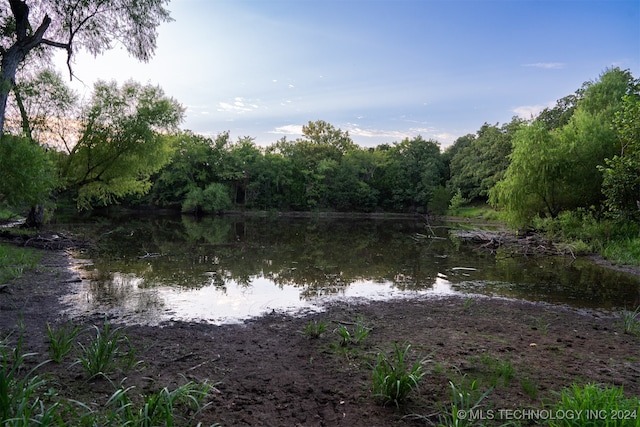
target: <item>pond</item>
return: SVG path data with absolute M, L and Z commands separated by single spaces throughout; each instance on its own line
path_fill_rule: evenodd
M 427 224 L 415 219 L 298 218 L 234 216 L 195 218 L 188 216 L 151 216 L 143 217 L 96 218 L 80 222 L 57 224 L 59 229 L 81 236 L 88 236 L 95 244 L 95 249 L 75 253 L 76 267 L 83 279 L 73 293 L 64 297 L 72 316 L 105 314 L 129 323 L 154 324 L 174 320 L 201 321 L 215 324 L 234 323 L 272 311 L 294 313 L 321 310 L 324 303 L 340 299 L 380 299 L 439 296 L 457 294 L 512 298 L 608 310 L 640 305 L 640 279 L 597 266 L 587 260 L 568 257 L 526 257 L 482 251 L 449 237 L 449 231 L 455 224 Z

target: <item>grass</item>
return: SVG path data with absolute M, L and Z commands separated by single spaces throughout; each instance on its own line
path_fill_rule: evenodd
M 601 253 L 603 257 L 617 264 L 640 266 L 640 238 L 634 237 L 622 238 L 624 239 L 610 241 L 606 244 Z
M 620 314 L 621 318 L 623 331 L 625 334 L 636 335 L 640 335 L 640 305 L 634 311 L 626 310 L 622 310 Z
M 104 405 L 97 405 L 96 402 L 86 403 L 61 397 L 54 388 L 56 381 L 49 382 L 36 372 L 49 361 L 44 361 L 27 370 L 32 363 L 28 360 L 37 354 L 23 352 L 23 328 L 20 328 L 16 343 L 10 344 L 11 335 L 0 339 L 0 426 L 65 426 L 69 425 L 96 426 L 120 425 L 125 426 L 200 426 L 196 418 L 208 405 L 205 401 L 213 387 L 206 382 L 198 383 L 190 381 L 172 390 L 166 387 L 154 392 L 142 394 L 136 392 L 135 387 L 119 387 Z M 118 353 L 119 345 L 114 348 L 106 343 L 109 339 L 119 342 L 125 341 L 126 336 L 122 330 L 113 328 L 106 320 L 102 329 L 96 328 L 97 336 L 91 343 L 100 342 L 101 354 L 111 354 L 113 358 L 105 356 L 102 361 L 114 359 Z M 77 328 L 62 328 L 55 330 L 48 325 L 47 334 L 61 343 L 60 348 L 66 351 L 72 344 L 78 333 Z
M 462 218 L 479 219 L 490 221 L 499 221 L 503 220 L 501 213 L 490 206 L 485 204 L 472 204 L 470 205 L 462 206 L 451 209 L 446 213 L 449 215 Z
M 523 391 L 532 399 L 536 399 L 538 394 L 538 384 L 536 380 L 529 377 L 525 377 L 520 380 L 520 384 Z
M 395 343 L 392 355 L 388 356 L 382 352 L 378 353 L 376 362 L 373 368 L 373 392 L 374 396 L 380 399 L 383 405 L 392 403 L 398 406 L 403 403 L 411 391 L 417 388 L 425 373 L 423 366 L 425 359 L 418 359 L 411 366 L 408 361 L 408 355 L 412 346 L 408 344 L 401 348 Z
M 493 387 L 498 386 L 499 380 L 502 379 L 504 386 L 509 386 L 515 374 L 515 371 L 511 363 L 508 361 L 501 360 L 497 358 L 484 355 L 481 360 L 490 370 L 489 384 Z
M 461 427 L 474 425 L 476 420 L 473 414 L 481 409 L 482 403 L 489 394 L 492 389 L 488 389 L 484 393 L 480 393 L 477 381 L 472 381 L 469 386 L 457 385 L 450 381 L 449 384 L 451 395 L 451 401 L 448 407 L 443 408 L 443 414 L 440 418 L 440 426 L 455 427 Z
M 339 337 L 339 345 L 344 348 L 350 344 L 358 345 L 368 336 L 372 329 L 365 325 L 365 319 L 361 317 L 357 317 L 354 325 L 353 330 L 350 331 L 348 327 L 344 324 L 340 324 L 333 332 Z
M 21 277 L 25 270 L 35 268 L 40 258 L 36 251 L 26 248 L 15 247 L 11 245 L 0 244 L 0 284 L 6 283 L 17 278 Z
M 306 324 L 303 328 L 301 332 L 302 334 L 311 338 L 317 339 L 327 330 L 328 326 L 327 322 L 321 321 L 317 321 L 313 320 Z
M 127 336 L 123 332 L 122 328 L 113 328 L 111 324 L 105 319 L 102 329 L 94 325 L 96 336 L 87 345 L 79 344 L 82 353 L 76 362 L 81 364 L 89 378 L 93 378 L 99 375 L 107 377 L 119 367 L 124 366 L 125 370 L 130 368 L 135 364 L 133 347 L 129 345 Z M 122 351 L 123 345 L 127 345 L 129 350 L 125 353 Z M 122 364 L 123 359 L 126 363 Z
M 23 335 L 21 327 L 16 346 L 12 350 L 7 343 L 9 337 L 5 337 L 0 344 L 0 425 L 4 426 L 17 425 L 52 425 L 55 419 L 58 406 L 56 403 L 47 406 L 40 396 L 46 388 L 47 384 L 45 379 L 35 373 L 47 361 L 40 363 L 27 372 L 23 372 L 25 367 L 26 359 L 35 355 L 33 353 L 22 353 Z
M 64 358 L 67 355 L 73 350 L 74 346 L 75 340 L 80 331 L 80 327 L 75 327 L 65 326 L 55 329 L 54 330 L 47 321 L 47 331 L 46 331 L 49 342 L 49 355 L 54 362 L 60 363 Z
M 637 426 L 640 407 L 640 399 L 636 397 L 626 398 L 621 387 L 608 387 L 596 384 L 574 385 L 561 391 L 560 401 L 554 408 L 554 413 L 570 413 L 577 416 L 572 419 L 567 418 L 554 420 L 549 420 L 549 426 L 555 427 L 574 426 L 599 426 L 616 427 Z
M 108 425 L 154 426 L 159 425 L 169 426 L 180 425 L 191 425 L 199 413 L 207 406 L 204 401 L 212 387 L 206 383 L 200 383 L 189 382 L 172 390 L 165 387 L 157 392 L 144 396 L 142 404 L 137 408 L 130 396 L 133 387 L 119 389 L 111 396 L 106 405 L 110 410 L 108 418 Z M 177 408 L 183 409 L 179 413 L 189 413 L 191 417 L 178 416 Z

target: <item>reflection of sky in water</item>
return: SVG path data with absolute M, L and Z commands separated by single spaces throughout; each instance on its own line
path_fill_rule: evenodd
M 112 281 L 103 289 L 99 290 L 88 280 L 82 281 L 75 293 L 64 298 L 64 302 L 74 306 L 68 313 L 74 315 L 104 314 L 129 323 L 157 324 L 164 321 L 178 320 L 187 321 L 203 321 L 214 324 L 236 323 L 274 311 L 294 314 L 302 312 L 321 311 L 323 304 L 337 299 L 384 300 L 429 295 L 452 295 L 456 293 L 449 282 L 441 277 L 436 278 L 434 285 L 428 289 L 407 291 L 398 289 L 389 282 L 378 282 L 364 280 L 353 283 L 336 295 L 311 298 L 302 298 L 300 288 L 289 286 L 281 286 L 264 277 L 253 278 L 250 286 L 241 286 L 231 280 L 227 281 L 224 288 L 209 286 L 188 290 L 165 286 L 153 287 L 144 286 L 143 280 L 130 274 L 114 273 Z
M 440 239 L 416 242 L 412 234 L 423 229 L 413 222 L 347 220 L 329 221 L 276 219 L 267 221 L 243 218 L 205 218 L 200 222 L 182 216 L 178 221 L 171 218 L 99 223 L 100 227 L 87 235 L 100 235 L 101 252 L 88 256 L 76 255 L 77 273 L 83 278 L 72 295 L 65 296 L 70 316 L 103 315 L 126 322 L 153 324 L 172 320 L 203 321 L 216 324 L 235 323 L 273 311 L 291 313 L 322 310 L 323 303 L 346 299 L 375 300 L 423 296 L 464 295 L 483 295 L 569 305 L 577 307 L 612 309 L 640 305 L 640 282 L 580 259 L 497 256 L 471 250 L 447 239 L 447 228 L 436 228 L 442 235 Z

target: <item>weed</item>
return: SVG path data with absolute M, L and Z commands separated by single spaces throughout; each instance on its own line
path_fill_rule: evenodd
M 466 297 L 464 303 L 463 307 L 466 311 L 467 310 L 473 305 L 474 301 L 475 300 L 471 297 Z
M 528 395 L 533 399 L 537 399 L 538 387 L 537 380 L 526 377 L 521 379 L 520 384 L 524 392 Z
M 0 347 L 0 425 L 4 426 L 15 425 L 51 425 L 56 417 L 58 404 L 53 404 L 47 408 L 39 396 L 46 387 L 46 381 L 34 373 L 47 362 L 46 361 L 37 365 L 26 373 L 22 372 L 26 359 L 34 355 L 34 353 L 22 353 L 23 334 L 21 329 L 15 348 L 11 349 L 4 341 Z
M 566 419 L 550 420 L 549 425 L 553 427 L 584 425 L 605 425 L 614 427 L 621 426 L 637 426 L 638 413 L 640 406 L 640 399 L 636 397 L 626 398 L 621 387 L 605 387 L 595 384 L 588 384 L 581 386 L 575 384 L 561 392 L 560 401 L 555 408 L 555 413 L 569 413 L 578 414 L 579 419 Z
M 364 322 L 364 318 L 358 317 L 356 320 L 356 324 L 353 332 L 352 341 L 354 344 L 358 344 L 362 342 L 369 334 L 371 330 L 369 327 L 365 326 Z
M 14 247 L 9 245 L 0 244 L 0 283 L 4 283 L 22 276 L 24 270 L 35 268 L 39 259 L 39 255 L 31 249 Z
M 369 334 L 371 330 L 369 327 L 365 326 L 363 317 L 357 317 L 353 331 L 354 333 L 350 332 L 346 325 L 341 324 L 333 331 L 338 335 L 340 339 L 340 346 L 345 347 L 351 344 L 360 344 Z
M 210 384 L 189 382 L 171 391 L 165 387 L 159 391 L 143 397 L 143 401 L 140 407 L 136 408 L 129 395 L 133 387 L 119 389 L 111 396 L 106 405 L 111 409 L 108 420 L 110 424 L 145 426 L 164 425 L 168 426 L 179 425 L 190 425 L 198 414 L 206 407 L 203 403 L 211 388 Z M 180 407 L 186 409 L 184 412 L 193 414 L 189 419 L 177 416 L 176 411 Z
M 464 388 L 460 385 L 456 385 L 451 380 L 449 383 L 451 391 L 451 395 L 452 399 L 449 407 L 443 410 L 443 415 L 440 421 L 442 425 L 446 426 L 457 427 L 470 426 L 474 424 L 475 420 L 467 415 L 479 410 L 484 399 L 488 396 L 492 389 L 491 388 L 480 395 L 478 384 L 473 380 L 468 388 Z
M 381 399 L 383 404 L 393 403 L 397 406 L 404 401 L 410 392 L 418 386 L 425 373 L 423 369 L 423 363 L 427 360 L 423 359 L 416 360 L 413 365 L 409 366 L 407 357 L 412 345 L 408 344 L 402 349 L 395 342 L 393 354 L 390 358 L 382 352 L 378 353 L 376 363 L 373 367 L 373 390 L 374 396 Z
M 345 325 L 339 325 L 334 331 L 340 338 L 340 346 L 345 347 L 351 342 L 351 335 L 348 329 Z
M 486 356 L 488 355 L 483 355 L 481 359 L 483 364 L 487 365 L 491 372 L 492 376 L 489 381 L 489 382 L 492 387 L 497 387 L 499 379 L 502 379 L 505 386 L 508 386 L 513 378 L 515 372 L 512 364 L 508 361 L 504 361 L 497 358 Z
M 548 331 L 550 325 L 549 323 L 545 323 L 542 317 L 537 317 L 535 320 L 536 325 L 533 328 L 540 331 L 542 333 L 541 334 L 545 335 L 549 332 Z
M 301 332 L 302 334 L 311 338 L 319 338 L 326 330 L 328 326 L 326 322 L 322 321 L 318 322 L 319 321 L 312 320 L 308 324 L 304 326 Z
M 638 335 L 640 334 L 640 305 L 634 311 L 626 310 L 622 310 L 620 314 L 621 316 L 623 331 L 625 334 Z
M 70 353 L 73 348 L 75 338 L 80 331 L 79 327 L 70 328 L 68 327 L 63 327 L 56 329 L 52 329 L 49 323 L 47 321 L 47 334 L 49 341 L 49 354 L 52 360 L 58 363 L 60 363 L 65 356 Z
M 108 376 L 118 366 L 117 359 L 121 352 L 121 344 L 128 343 L 128 339 L 123 333 L 122 328 L 113 328 L 106 318 L 102 330 L 96 326 L 93 326 L 96 332 L 96 337 L 86 345 L 79 344 L 82 354 L 76 362 L 81 364 L 90 378 L 100 375 Z

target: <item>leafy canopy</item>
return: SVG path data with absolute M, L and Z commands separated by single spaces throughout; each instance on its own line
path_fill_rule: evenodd
M 150 177 L 169 161 L 172 151 L 170 132 L 176 131 L 183 118 L 184 110 L 175 100 L 165 97 L 163 91 L 158 87 L 129 82 L 120 87 L 114 82 L 110 83 L 100 82 L 95 85 L 93 97 L 89 105 L 85 108 L 81 121 L 80 139 L 66 158 L 62 168 L 62 172 L 67 188 L 77 190 L 77 203 L 79 208 L 86 209 L 96 204 L 103 205 L 109 204 L 126 195 L 145 194 L 151 186 Z

